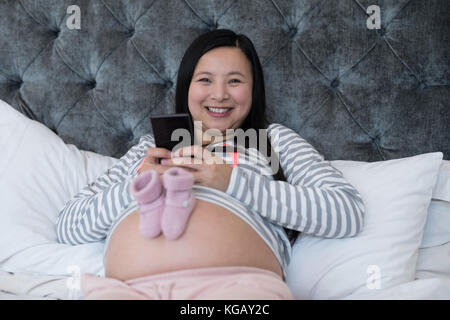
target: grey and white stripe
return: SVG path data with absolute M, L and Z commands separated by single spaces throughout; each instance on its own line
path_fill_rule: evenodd
M 246 205 L 248 209 L 256 210 L 264 217 L 275 224 L 305 233 L 328 238 L 337 238 L 354 236 L 362 230 L 364 204 L 357 190 L 344 179 L 341 172 L 336 169 L 327 161 L 307 142 L 292 130 L 278 124 L 273 124 L 267 129 L 274 149 L 278 151 L 279 160 L 285 174 L 286 182 L 273 180 L 241 167 L 235 167 L 227 193 Z M 261 203 L 267 201 L 267 206 L 261 208 Z M 268 200 L 263 198 L 268 194 L 270 195 Z M 264 208 L 275 208 L 272 210 L 264 210 Z
M 229 186 L 225 193 L 216 189 L 195 185 L 193 190 L 197 199 L 212 202 L 225 208 L 239 216 L 253 228 L 266 242 L 279 260 L 284 271 L 290 261 L 291 247 L 283 227 L 326 238 L 337 238 L 354 236 L 362 230 L 363 222 L 364 204 L 357 190 L 344 179 L 341 172 L 333 167 L 307 142 L 292 130 L 279 124 L 271 124 L 267 130 L 273 148 L 277 153 L 287 181 L 275 181 L 271 175 L 266 175 L 270 170 L 270 162 L 253 150 L 239 155 L 238 165 L 233 168 Z M 130 182 L 137 176 L 135 171 L 146 154 L 147 149 L 154 146 L 154 138 L 149 134 L 141 137 L 139 143 L 131 148 L 126 154 L 101 176 L 84 188 L 61 208 L 57 223 L 58 240 L 65 243 L 76 244 L 103 240 L 111 233 L 118 220 L 123 218 L 125 212 L 131 212 L 136 203 L 129 191 Z M 215 152 L 231 165 L 233 159 L 225 152 Z
M 138 144 L 134 146 L 119 160 L 101 176 L 85 187 L 69 201 L 65 205 L 60 212 L 57 221 L 57 231 L 58 241 L 74 245 L 79 244 L 103 240 L 115 219 L 134 201 L 129 191 L 129 187 L 132 180 L 136 175 L 133 170 L 139 163 L 139 159 L 144 158 L 148 148 L 154 146 L 154 138 L 150 135 L 143 135 Z

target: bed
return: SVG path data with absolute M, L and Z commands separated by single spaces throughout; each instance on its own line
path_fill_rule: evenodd
M 79 287 L 79 274 L 86 272 L 103 275 L 102 242 L 73 246 L 56 243 L 55 223 L 58 210 L 83 187 L 108 169 L 145 134 L 152 131 L 149 114 L 173 113 L 177 69 L 184 51 L 194 38 L 205 31 L 221 28 L 242 32 L 251 38 L 260 56 L 265 76 L 269 120 L 289 126 L 313 145 L 360 190 L 367 208 L 364 231 L 356 237 L 344 239 L 322 239 L 302 234 L 294 245 L 287 281 L 297 299 L 450 299 L 450 25 L 449 20 L 450 2 L 443 0 L 366 1 L 264 0 L 238 1 L 162 0 L 77 0 L 3 0 L 0 6 L 0 299 L 82 299 Z

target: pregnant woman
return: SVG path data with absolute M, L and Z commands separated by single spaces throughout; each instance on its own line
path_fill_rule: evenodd
M 196 136 L 201 138 L 201 145 L 185 147 L 173 154 L 169 150 L 155 147 L 152 135 L 144 135 L 118 162 L 95 181 L 89 184 L 63 207 L 58 218 L 57 229 L 59 242 L 77 244 L 105 240 L 105 278 L 87 274 L 82 276 L 81 287 L 85 299 L 293 299 L 284 279 L 291 252 L 292 230 L 322 237 L 337 238 L 354 236 L 362 230 L 364 205 L 358 191 L 307 142 L 292 130 L 280 124 L 267 124 L 265 117 L 266 104 L 263 71 L 252 41 L 229 30 L 215 30 L 199 36 L 187 49 L 179 68 L 176 91 L 176 113 L 189 113 L 196 122 Z M 163 235 L 153 238 L 145 238 L 139 231 L 139 208 L 129 189 L 134 179 L 145 171 L 154 170 L 162 176 L 165 171 L 174 167 L 180 167 L 189 171 L 194 177 L 193 191 L 196 201 L 183 233 L 177 240 L 170 240 Z M 267 130 L 267 140 L 276 152 L 281 169 L 273 176 L 269 159 L 258 147 L 238 153 L 238 158 L 223 150 L 215 151 L 210 147 L 226 145 L 238 147 L 234 139 L 227 134 L 227 130 Z M 213 139 L 207 132 L 217 129 L 222 135 Z M 222 162 L 203 161 L 205 156 L 221 158 Z M 199 163 L 192 163 L 191 156 L 195 157 Z M 164 158 L 159 164 L 157 158 Z

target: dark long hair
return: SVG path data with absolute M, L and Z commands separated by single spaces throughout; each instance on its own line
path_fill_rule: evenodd
M 242 34 L 237 34 L 231 30 L 223 29 L 218 29 L 204 33 L 196 38 L 187 49 L 181 61 L 177 78 L 175 102 L 175 109 L 176 113 L 190 113 L 188 105 L 188 92 L 195 68 L 199 60 L 204 54 L 213 49 L 220 47 L 233 47 L 241 49 L 251 64 L 251 68 L 253 77 L 252 104 L 249 113 L 241 126 L 241 130 L 255 129 L 257 132 L 260 129 L 267 129 L 269 123 L 266 118 L 266 100 L 263 70 L 257 53 L 251 40 L 246 36 Z M 288 237 L 292 245 L 299 233 L 298 231 L 290 230 L 285 228 Z M 274 176 L 274 180 L 279 180 L 286 181 L 282 168 L 278 165 L 279 169 Z M 271 151 L 270 157 L 277 155 L 271 146 L 269 138 L 267 136 L 267 149 Z M 261 146 L 258 140 L 258 146 Z

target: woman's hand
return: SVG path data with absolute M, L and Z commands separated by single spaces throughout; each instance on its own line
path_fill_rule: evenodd
M 137 171 L 140 173 L 150 170 L 155 170 L 161 175 L 169 168 L 158 163 L 158 158 L 167 159 L 171 159 L 171 153 L 168 149 L 162 148 L 150 147 L 147 151 L 145 158 L 139 167 Z
M 172 154 L 172 159 L 165 159 L 161 161 L 162 165 L 171 167 L 174 166 L 186 168 L 194 175 L 194 183 L 226 192 L 230 181 L 232 170 L 232 165 L 227 164 L 222 158 L 216 156 L 209 151 L 198 145 L 187 146 L 189 147 L 180 148 Z

